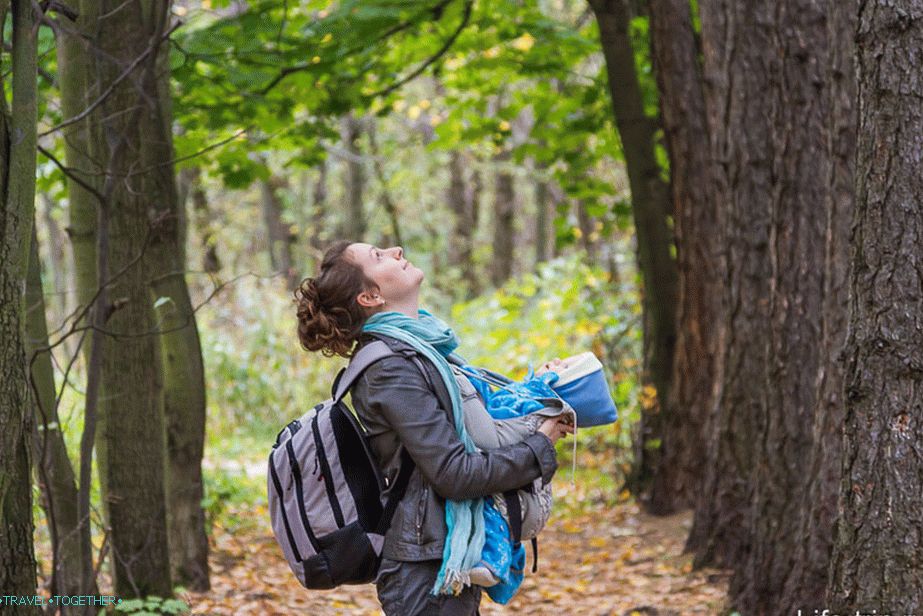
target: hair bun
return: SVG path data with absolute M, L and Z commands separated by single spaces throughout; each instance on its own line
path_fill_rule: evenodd
M 373 286 L 359 267 L 348 258 L 346 251 L 351 242 L 340 240 L 332 245 L 326 253 L 320 267 L 320 274 L 316 277 L 304 278 L 294 293 L 294 300 L 297 306 L 298 335 L 301 346 L 308 351 L 320 351 L 327 356 L 339 355 L 349 358 L 367 316 L 355 298 L 360 292 Z

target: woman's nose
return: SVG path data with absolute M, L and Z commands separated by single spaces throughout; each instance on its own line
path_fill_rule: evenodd
M 390 249 L 395 256 L 396 259 L 401 259 L 403 255 L 403 252 L 401 246 L 397 246 Z

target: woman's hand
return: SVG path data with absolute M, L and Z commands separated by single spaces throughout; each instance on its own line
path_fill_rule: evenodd
M 560 368 L 562 369 L 567 367 L 566 363 L 559 358 L 555 358 L 543 364 L 539 368 L 535 370 L 535 375 L 538 376 L 550 371 L 554 371 Z
M 561 438 L 574 432 L 574 425 L 567 423 L 560 417 L 558 418 L 550 418 L 545 420 L 537 430 L 543 433 L 554 443 Z

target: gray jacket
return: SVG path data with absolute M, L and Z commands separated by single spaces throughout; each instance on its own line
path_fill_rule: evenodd
M 445 514 L 445 499 L 461 500 L 481 497 L 525 486 L 539 477 L 549 483 L 557 467 L 555 451 L 551 439 L 538 431 L 517 444 L 489 452 L 468 454 L 457 435 L 452 417 L 450 396 L 435 366 L 423 356 L 417 355 L 427 374 L 422 374 L 418 364 L 410 358 L 413 348 L 405 343 L 386 336 L 375 335 L 402 356 L 385 358 L 370 366 L 351 388 L 352 406 L 368 432 L 372 450 L 389 486 L 394 484 L 399 468 L 402 446 L 406 448 L 415 464 L 406 493 L 397 508 L 385 538 L 382 554 L 385 558 L 401 561 L 417 561 L 442 558 L 446 533 Z M 359 344 L 369 343 L 373 338 L 365 334 Z M 382 496 L 383 503 L 389 494 L 387 489 Z

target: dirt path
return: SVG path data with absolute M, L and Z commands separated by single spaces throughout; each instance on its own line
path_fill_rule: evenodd
M 715 615 L 721 612 L 727 585 L 727 572 L 711 569 L 691 572 L 691 556 L 680 554 L 691 519 L 691 511 L 663 518 L 645 515 L 631 502 L 608 508 L 600 508 L 569 518 L 554 516 L 541 536 L 538 574 L 528 574 L 518 595 L 506 606 L 495 605 L 485 594 L 480 612 L 485 615 L 516 614 L 548 614 L 560 616 Z M 312 616 L 352 614 L 376 616 L 381 614 L 372 585 L 345 587 L 329 591 L 306 591 L 295 581 L 270 533 L 265 507 L 239 513 L 252 519 L 232 533 L 217 528 L 212 539 L 211 561 L 213 590 L 207 593 L 186 593 L 182 596 L 197 614 L 222 615 L 275 615 L 308 614 Z M 530 546 L 527 557 L 530 569 L 532 555 Z

